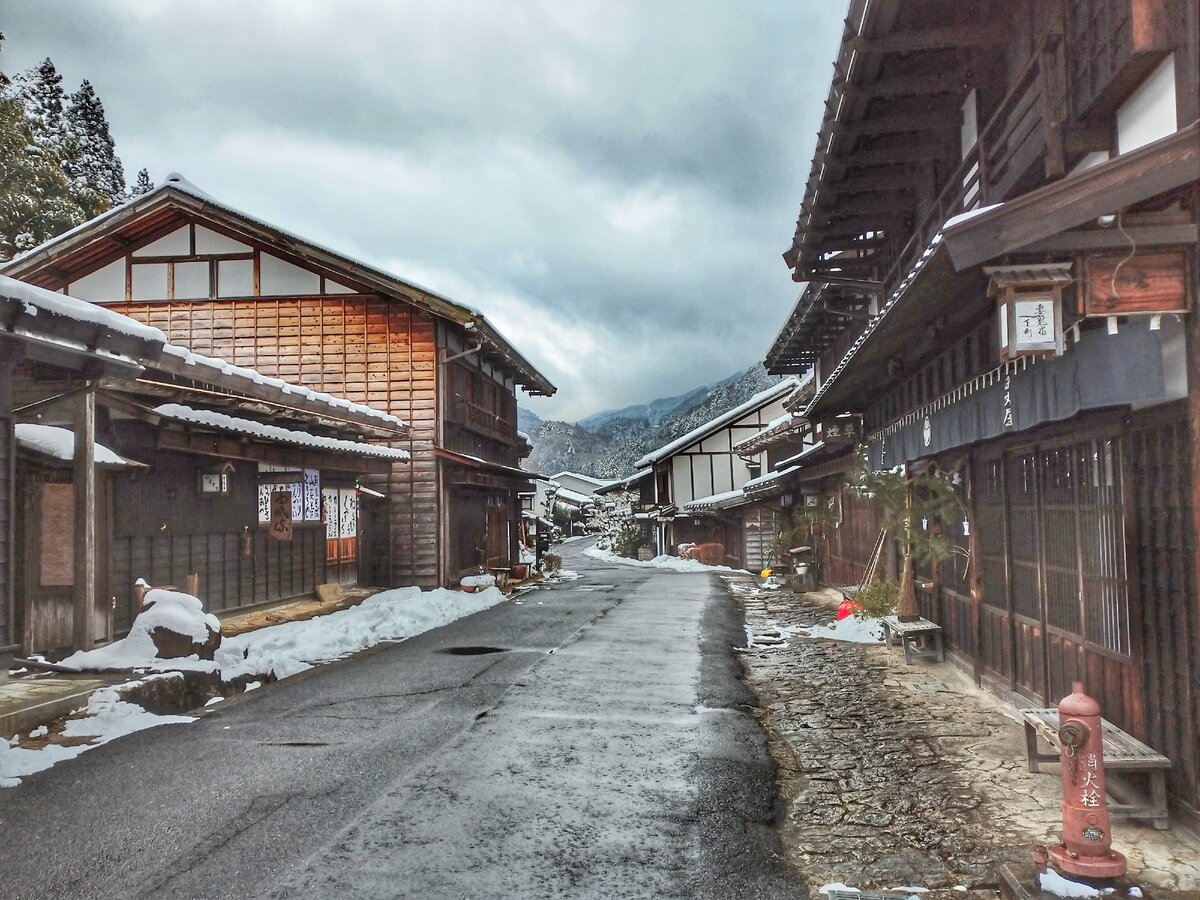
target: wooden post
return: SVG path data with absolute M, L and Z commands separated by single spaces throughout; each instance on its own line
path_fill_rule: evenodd
M 90 649 L 92 641 L 92 619 L 96 593 L 96 529 L 95 430 L 95 383 L 90 381 L 78 398 L 75 416 L 73 481 L 75 521 L 74 545 L 74 569 L 73 648 L 79 650 Z

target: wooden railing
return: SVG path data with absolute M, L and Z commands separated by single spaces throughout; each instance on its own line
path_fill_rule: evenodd
M 451 400 L 448 418 L 452 423 L 457 424 L 477 433 L 510 445 L 515 445 L 517 441 L 515 424 L 502 418 L 490 410 L 468 401 L 460 396 L 454 396 Z
M 884 289 L 889 293 L 910 269 L 946 221 L 958 214 L 1007 199 L 1030 165 L 1039 158 L 1048 146 L 1047 123 L 1043 114 L 1046 99 L 1047 59 L 1055 53 L 1060 38 L 1053 34 L 1032 54 L 979 134 L 975 144 L 948 178 L 942 190 L 919 219 L 919 223 L 896 257 L 883 280 Z

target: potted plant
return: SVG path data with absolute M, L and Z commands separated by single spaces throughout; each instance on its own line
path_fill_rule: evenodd
M 955 488 L 962 483 L 961 461 L 948 471 L 931 465 L 916 473 L 906 465 L 887 471 L 870 471 L 865 464 L 865 451 L 860 450 L 860 469 L 851 477 L 850 486 L 864 497 L 868 497 L 879 505 L 883 513 L 883 526 L 898 543 L 901 555 L 900 579 L 896 591 L 896 615 L 899 621 L 913 621 L 920 618 L 915 592 L 915 561 L 937 562 L 959 554 L 969 560 L 969 550 L 955 544 L 936 528 L 936 524 L 966 517 L 966 509 Z

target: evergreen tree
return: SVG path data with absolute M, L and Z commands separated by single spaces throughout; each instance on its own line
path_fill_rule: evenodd
M 65 146 L 68 142 L 64 112 L 64 95 L 61 76 L 48 56 L 39 65 L 17 76 L 15 82 L 29 117 L 35 124 L 35 139 L 39 145 L 48 149 L 61 159 L 65 154 Z
M 135 184 L 129 193 L 130 198 L 135 198 L 143 195 L 153 190 L 155 186 L 149 177 L 148 171 L 145 167 L 139 170 Z
M 108 207 L 125 200 L 125 181 L 122 163 L 117 156 L 102 102 L 89 81 L 84 80 L 78 90 L 69 97 L 64 116 L 71 145 L 63 166 L 69 177 L 76 181 L 80 180 L 107 200 Z
M 45 74 L 54 75 L 52 63 L 46 71 L 44 65 L 14 82 L 0 72 L 0 259 L 8 259 L 17 253 L 26 251 L 85 220 L 87 216 L 79 191 L 62 168 L 62 161 L 49 134 L 50 129 L 58 128 L 61 136 L 61 87 L 58 91 L 57 121 L 53 78 L 43 78 Z

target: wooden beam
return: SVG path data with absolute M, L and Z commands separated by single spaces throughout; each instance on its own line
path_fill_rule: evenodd
M 95 394 L 94 384 L 78 395 L 74 423 L 74 449 L 73 468 L 74 522 L 72 648 L 78 650 L 90 650 L 93 641 L 92 620 L 96 594 L 96 561 L 97 551 L 96 528 L 95 421 Z
M 960 271 L 1088 222 L 1200 180 L 1200 125 L 1200 121 L 1155 142 L 1092 168 L 1031 191 L 945 231 L 945 239 L 954 267 Z
M 158 434 L 158 448 L 214 457 L 294 466 L 300 468 L 314 468 L 365 474 L 388 474 L 396 460 L 336 453 L 304 448 L 258 443 L 205 432 L 185 432 L 163 429 Z
M 823 200 L 820 205 L 813 209 L 814 214 L 839 215 L 884 213 L 898 213 L 906 216 L 914 212 L 915 201 L 906 195 L 892 195 L 888 196 L 866 195 L 855 195 L 851 197 L 831 197 Z
M 1128 250 L 1132 244 L 1140 249 L 1152 247 L 1184 245 L 1195 246 L 1200 240 L 1200 229 L 1194 224 L 1136 227 L 1124 226 L 1124 234 L 1116 228 L 1066 231 L 1018 248 L 1018 252 L 1043 253 L 1066 253 L 1096 250 Z
M 875 38 L 854 37 L 848 42 L 850 47 L 858 52 L 871 54 L 906 53 L 997 45 L 1007 43 L 1010 37 L 1009 30 L 1002 21 L 987 22 L 894 32 Z
M 830 155 L 828 162 L 830 166 L 842 169 L 858 166 L 884 165 L 896 162 L 921 162 L 942 157 L 946 151 L 946 144 L 942 142 L 920 142 L 916 144 L 887 147 L 877 147 L 867 150 L 857 150 L 849 149 L 850 141 L 847 141 L 842 149 Z
M 957 93 L 965 89 L 964 79 L 956 73 L 942 71 L 900 76 L 885 77 L 864 85 L 847 85 L 846 91 L 857 98 L 888 98 L 906 96 Z
M 858 137 L 882 134 L 923 132 L 934 131 L 958 131 L 961 127 L 961 116 L 957 106 L 953 106 L 956 114 L 952 117 L 935 113 L 930 113 L 910 115 L 898 114 L 875 116 L 842 126 L 836 132 L 837 136 L 853 139 Z

